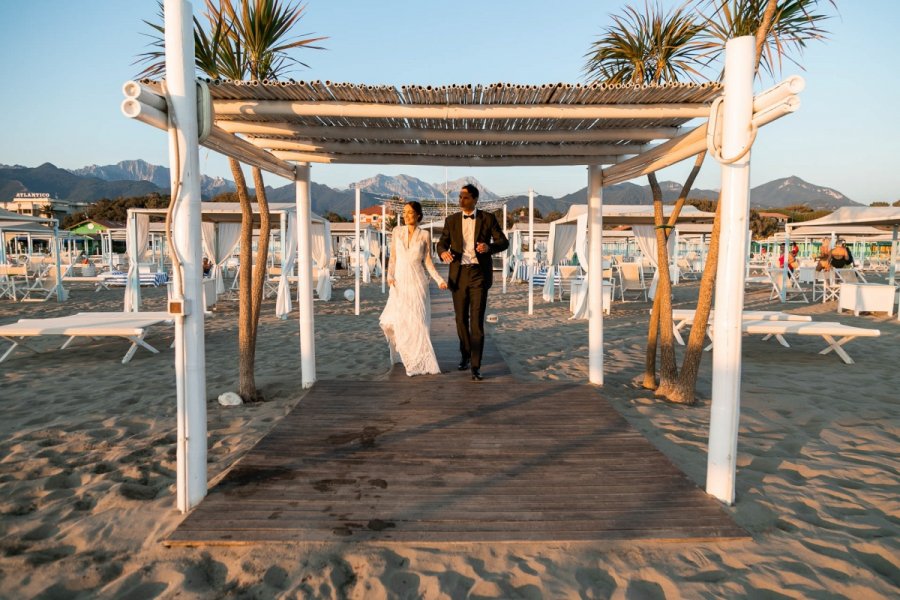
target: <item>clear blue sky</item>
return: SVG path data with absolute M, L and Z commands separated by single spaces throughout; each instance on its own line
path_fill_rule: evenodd
M 298 32 L 329 36 L 325 51 L 303 51 L 299 57 L 312 68 L 292 74 L 295 79 L 378 84 L 533 83 L 582 81 L 583 54 L 624 1 L 566 0 L 560 2 L 464 0 L 309 0 L 307 14 Z M 135 75 L 134 58 L 147 47 L 145 19 L 156 19 L 156 0 L 0 0 L 0 115 L 0 163 L 36 166 L 47 161 L 66 169 L 140 158 L 164 166 L 168 162 L 165 136 L 159 131 L 121 116 L 121 84 Z M 900 3 L 893 0 L 837 0 L 840 13 L 829 22 L 830 41 L 812 44 L 800 59 L 807 71 L 787 63 L 783 75 L 799 73 L 807 80 L 800 111 L 766 127 L 759 134 L 752 157 L 752 186 L 790 175 L 833 188 L 862 203 L 900 198 L 900 77 L 893 70 L 900 55 Z M 449 180 L 472 174 L 491 190 L 504 196 L 533 188 L 539 193 L 560 196 L 586 186 L 584 167 L 544 168 L 447 169 Z M 412 175 L 432 183 L 445 180 L 444 167 L 313 165 L 313 180 L 336 188 L 378 173 Z M 231 177 L 224 158 L 201 148 L 201 165 L 206 175 Z M 709 158 L 696 185 L 716 190 L 719 186 L 718 170 Z M 674 166 L 661 174 L 662 179 L 682 179 L 687 168 Z M 268 183 L 283 186 L 284 180 L 269 175 Z M 774 83 L 767 79 L 757 85 L 761 90 Z M 202 8 L 202 0 L 194 0 L 195 13 Z

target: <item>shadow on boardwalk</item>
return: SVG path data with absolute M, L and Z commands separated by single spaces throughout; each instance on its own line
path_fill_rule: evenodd
M 457 372 L 458 346 L 449 296 L 443 295 L 433 301 L 432 338 L 443 374 L 408 378 L 399 364 L 384 381 L 322 381 L 222 479 L 168 539 L 167 544 L 232 544 L 294 541 L 465 542 L 729 539 L 747 537 L 715 500 L 705 494 L 617 413 L 603 397 L 602 390 L 588 385 L 516 382 L 495 346 L 487 339 L 482 370 L 486 381 L 472 382 L 468 372 Z

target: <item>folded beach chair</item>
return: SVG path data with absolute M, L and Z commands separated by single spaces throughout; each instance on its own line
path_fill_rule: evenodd
M 41 275 L 35 278 L 29 287 L 23 289 L 22 302 L 44 302 L 50 299 L 56 293 L 57 287 L 61 285 L 57 277 L 57 271 L 54 265 L 52 267 L 43 271 Z M 62 300 L 68 299 L 68 292 L 62 287 Z
M 833 351 L 847 364 L 854 364 L 853 360 L 842 346 L 857 337 L 880 337 L 880 330 L 854 327 L 835 322 L 813 322 L 743 321 L 742 326 L 742 331 L 749 334 L 761 334 L 767 336 L 763 339 L 775 336 L 784 347 L 790 347 L 783 336 L 787 334 L 821 336 L 829 345 L 818 354 L 827 354 Z
M 782 286 L 785 288 L 785 302 L 801 302 L 810 303 L 806 294 L 807 290 L 803 287 L 797 279 L 797 275 L 789 271 L 786 278 L 787 283 L 786 287 L 784 285 L 785 278 L 783 270 L 779 269 L 769 269 L 767 273 L 772 286 L 772 291 L 770 295 L 770 299 L 781 298 Z M 801 300 L 796 298 L 803 298 Z

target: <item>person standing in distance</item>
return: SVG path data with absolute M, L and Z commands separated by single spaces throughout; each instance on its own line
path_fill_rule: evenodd
M 449 265 L 448 285 L 452 294 L 461 358 L 458 369 L 462 371 L 471 367 L 472 379 L 479 382 L 483 378 L 480 372 L 484 341 L 484 321 L 488 291 L 492 284 L 493 270 L 491 255 L 506 250 L 509 243 L 494 215 L 476 209 L 480 191 L 473 184 L 465 184 L 458 195 L 461 212 L 447 216 L 437 248 L 441 260 Z

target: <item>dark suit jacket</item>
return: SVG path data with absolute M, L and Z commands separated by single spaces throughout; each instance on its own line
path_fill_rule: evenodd
M 489 253 L 475 253 L 483 275 L 486 289 L 492 287 L 493 267 L 491 255 L 506 250 L 509 243 L 494 215 L 481 210 L 476 210 L 475 239 L 475 244 L 482 242 L 489 246 Z M 438 255 L 449 250 L 453 257 L 449 270 L 448 287 L 455 292 L 458 284 L 464 243 L 462 226 L 463 214 L 459 212 L 451 215 L 446 218 L 443 231 L 437 246 Z

